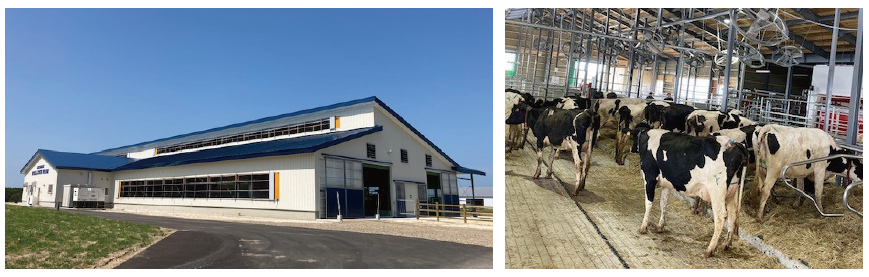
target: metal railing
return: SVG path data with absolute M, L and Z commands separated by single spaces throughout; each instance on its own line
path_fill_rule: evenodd
M 790 164 L 783 167 L 780 176 L 786 186 L 798 192 L 800 196 L 807 198 L 812 201 L 813 204 L 816 209 L 822 216 L 829 217 L 841 217 L 845 214 L 828 214 L 823 212 L 814 198 L 805 193 L 804 191 L 793 186 L 790 182 L 788 178 L 786 178 L 786 173 L 790 167 L 803 165 L 839 158 L 845 158 L 862 159 L 862 156 L 843 154 L 837 154 L 821 158 L 811 159 Z M 857 213 L 861 218 L 863 213 L 859 213 L 848 204 L 847 199 L 850 190 L 856 185 L 862 186 L 862 181 L 851 184 L 845 191 L 843 197 L 844 205 L 851 211 Z

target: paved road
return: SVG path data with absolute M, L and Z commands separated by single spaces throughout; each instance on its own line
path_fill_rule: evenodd
M 119 213 L 111 213 L 87 211 L 74 211 L 99 217 L 137 223 L 150 224 L 180 230 L 122 264 L 116 268 L 413 268 L 493 268 L 493 249 L 487 247 L 396 236 L 252 224 L 148 216 Z

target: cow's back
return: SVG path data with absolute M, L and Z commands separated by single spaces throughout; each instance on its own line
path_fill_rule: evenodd
M 543 110 L 532 131 L 537 139 L 541 141 L 538 144 L 542 143 L 542 140 L 547 137 L 552 145 L 560 145 L 565 138 L 575 133 L 574 122 L 575 117 L 582 111 L 576 110 L 567 110 L 555 108 L 547 108 Z

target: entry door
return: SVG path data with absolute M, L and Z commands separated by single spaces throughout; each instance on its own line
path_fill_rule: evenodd
M 414 195 L 419 196 L 417 192 L 417 185 L 400 182 L 396 182 L 395 185 L 397 201 L 397 217 L 411 217 L 415 216 L 416 206 L 416 199 Z
M 364 216 L 363 200 L 362 167 L 360 162 L 329 158 L 326 158 L 326 205 L 327 217 L 332 218 L 338 216 L 338 207 L 340 206 L 341 215 L 345 218 L 352 218 Z

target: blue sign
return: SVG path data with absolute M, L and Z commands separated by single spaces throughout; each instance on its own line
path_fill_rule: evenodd
M 32 175 L 37 175 L 46 174 L 50 171 L 47 169 L 42 169 L 38 170 L 34 171 L 33 170 Z

